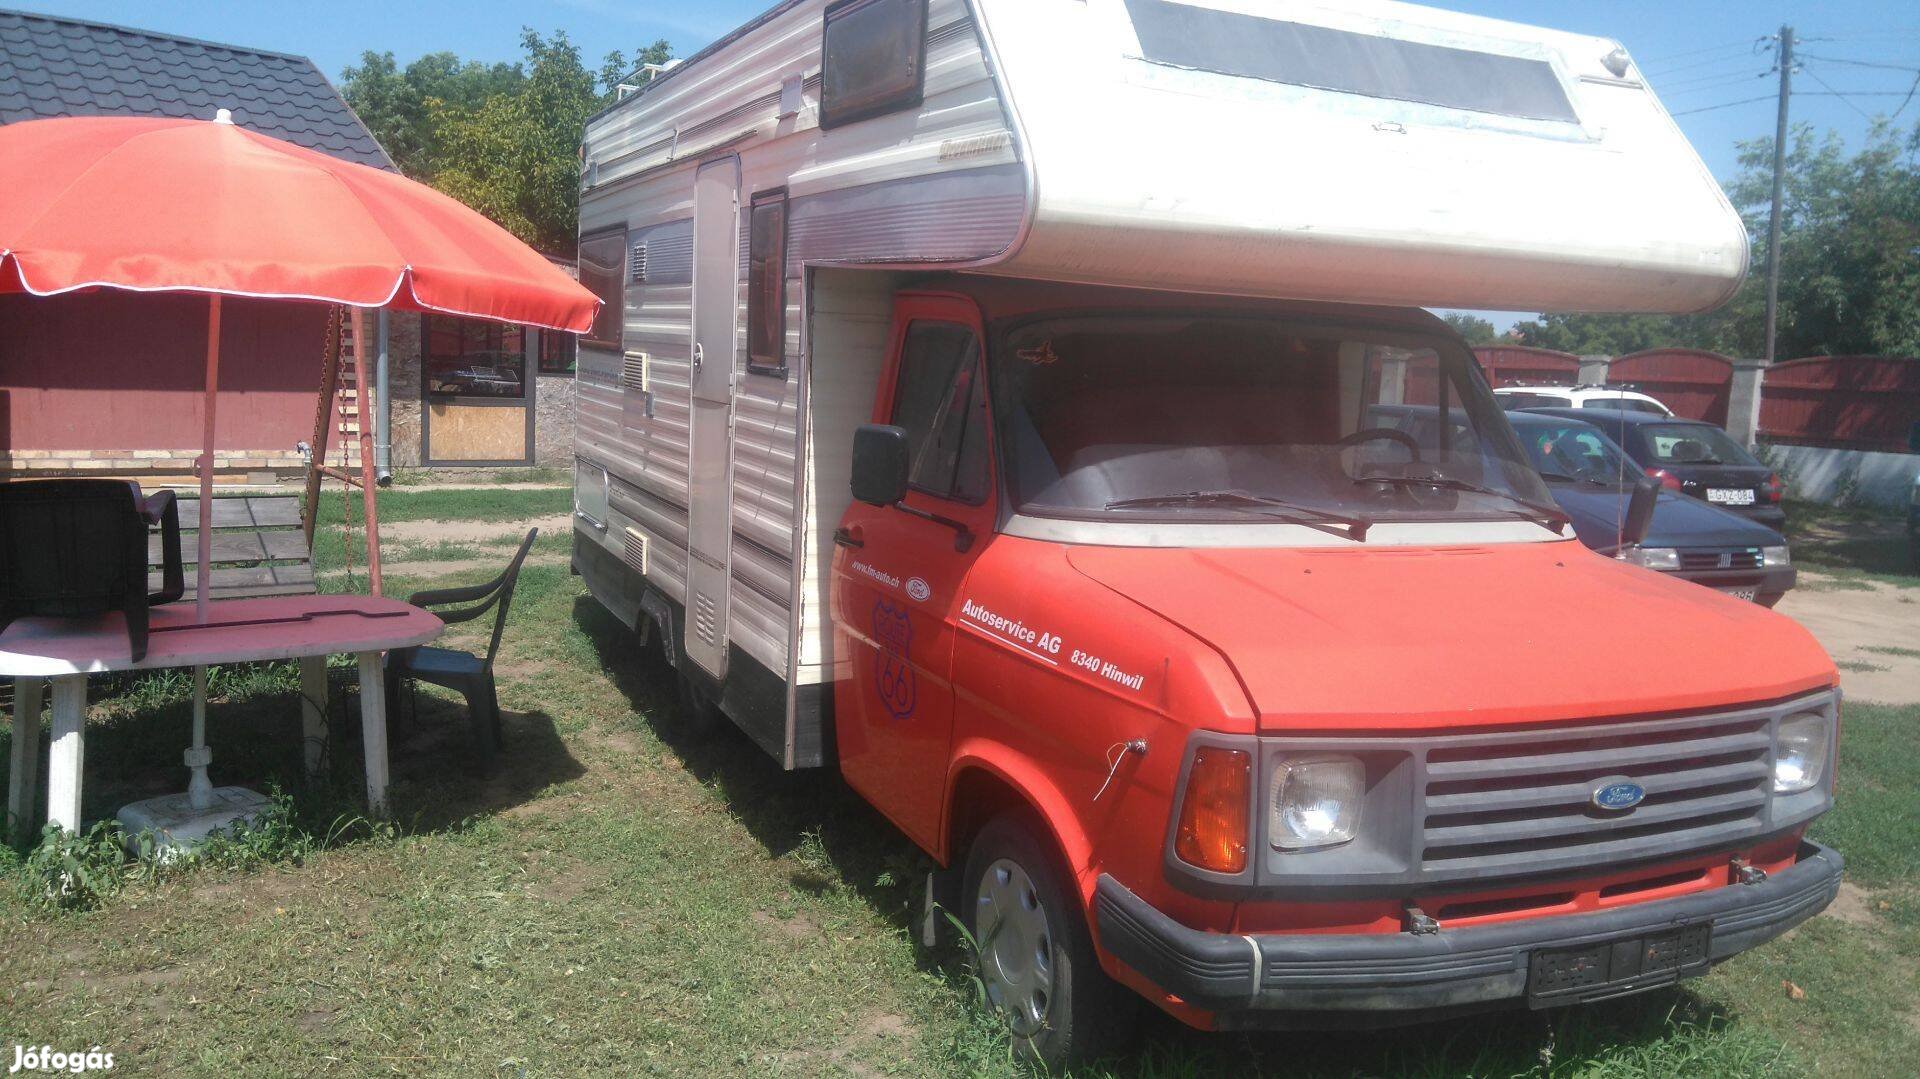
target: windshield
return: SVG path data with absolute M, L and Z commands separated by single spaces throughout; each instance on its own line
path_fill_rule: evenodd
M 1641 427 L 1639 435 L 1652 457 L 1663 464 L 1701 464 L 1758 466 L 1758 461 L 1726 434 L 1716 427 L 1688 424 L 1646 424 Z
M 1530 520 L 1557 513 L 1464 349 L 1442 338 L 1384 330 L 1361 330 L 1239 315 L 1151 313 L 1058 317 L 1018 324 L 998 336 L 993 385 L 1010 495 L 1019 513 L 1048 517 L 1293 522 L 1360 538 L 1370 523 L 1397 520 Z
M 1641 475 L 1640 467 L 1629 462 L 1621 448 L 1594 425 L 1572 420 L 1557 422 L 1530 419 L 1515 424 L 1515 431 L 1540 475 L 1550 483 L 1576 481 L 1608 486 L 1618 486 L 1627 478 Z

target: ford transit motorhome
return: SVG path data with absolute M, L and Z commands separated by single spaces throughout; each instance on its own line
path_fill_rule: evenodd
M 1765 609 L 1590 552 L 1572 535 L 1460 339 L 1421 307 L 1684 312 L 1714 307 L 1743 279 L 1749 245 L 1740 220 L 1619 43 L 1400 4 L 1179 0 L 789 0 L 589 120 L 582 149 L 580 275 L 608 304 L 580 349 L 574 565 L 601 604 L 666 648 L 694 714 L 723 715 L 787 768 L 833 767 L 941 866 L 928 890 L 978 941 L 982 979 L 1021 1048 L 1053 1064 L 1097 1052 L 1123 1021 L 1126 990 L 1201 1028 L 1430 1020 L 1468 1010 L 1600 1000 L 1691 976 L 1812 916 L 1836 894 L 1841 859 L 1802 834 L 1831 801 L 1838 705 L 1836 667 L 1801 627 Z M 1424 439 L 1368 420 L 1396 404 L 1438 409 Z

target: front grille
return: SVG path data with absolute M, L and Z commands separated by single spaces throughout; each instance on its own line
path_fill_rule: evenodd
M 1441 740 L 1427 748 L 1423 781 L 1421 876 L 1430 881 L 1478 879 L 1549 871 L 1573 865 L 1597 866 L 1731 845 L 1764 832 L 1770 794 L 1772 733 L 1764 713 L 1745 713 L 1615 725 L 1496 733 Z M 1625 777 L 1646 790 L 1645 800 L 1627 811 L 1607 811 L 1593 805 L 1595 788 L 1611 777 Z
M 1755 569 L 1761 566 L 1761 552 L 1750 550 L 1729 552 L 1706 552 L 1682 551 L 1680 556 L 1682 570 L 1743 569 Z

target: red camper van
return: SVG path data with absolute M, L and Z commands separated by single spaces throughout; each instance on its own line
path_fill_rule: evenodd
M 601 604 L 664 647 L 694 714 L 722 715 L 788 768 L 832 767 L 942 867 L 929 882 L 929 931 L 953 912 L 979 947 L 981 976 L 1021 1048 L 1054 1065 L 1108 1046 L 1132 992 L 1198 1028 L 1416 1022 L 1492 1007 L 1545 1007 L 1608 999 L 1692 976 L 1811 917 L 1835 896 L 1842 862 L 1803 833 L 1831 803 L 1839 705 L 1836 667 L 1803 629 L 1771 611 L 1590 552 L 1571 534 L 1460 338 L 1420 304 L 1515 309 L 1696 310 L 1721 301 L 1745 273 L 1745 230 L 1616 42 L 1397 6 L 1420 19 L 1321 14 L 1316 25 L 1160 0 L 791 0 L 589 120 L 583 151 L 581 274 L 609 305 L 579 351 L 575 566 Z M 1377 60 L 1303 77 L 1267 59 L 1330 53 Z

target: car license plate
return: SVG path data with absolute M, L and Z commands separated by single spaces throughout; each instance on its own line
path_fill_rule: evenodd
M 1757 588 L 1726 588 L 1721 590 L 1726 594 L 1735 598 L 1751 602 L 1757 601 Z
M 1751 489 L 1728 489 L 1710 488 L 1707 492 L 1707 501 L 1717 504 L 1746 506 L 1755 504 L 1755 492 Z
M 1711 924 L 1707 923 L 1665 929 L 1642 936 L 1615 939 L 1577 947 L 1535 950 L 1530 956 L 1527 995 L 1530 1004 L 1536 1007 L 1621 995 L 1675 982 L 1684 977 L 1705 972 L 1709 965 Z

